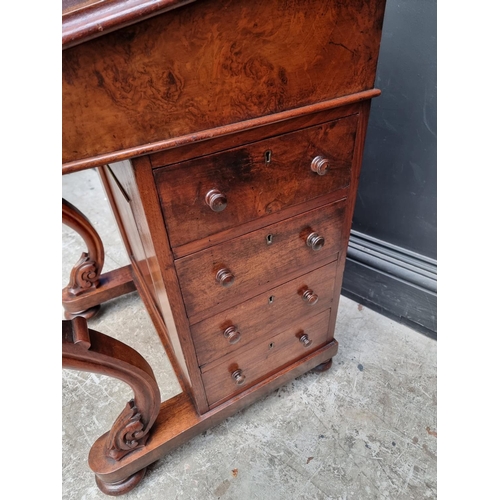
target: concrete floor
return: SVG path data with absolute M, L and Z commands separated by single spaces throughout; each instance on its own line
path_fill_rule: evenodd
M 122 499 L 260 500 L 339 499 L 432 499 L 437 497 L 437 393 L 436 342 L 412 330 L 342 297 L 335 335 L 340 345 L 331 370 L 321 374 L 308 373 L 182 446 L 151 466 L 141 484 Z M 63 369 L 62 499 L 83 500 L 110 498 L 99 491 L 87 463 L 88 452 L 93 442 L 109 428 L 133 393 L 124 383 L 107 377 Z M 120 339 L 140 352 L 154 369 L 164 401 L 179 392 L 179 386 L 144 307 L 135 292 L 103 305 L 101 312 L 89 322 L 89 327 Z M 127 259 L 97 174 L 92 170 L 63 177 L 63 196 L 85 213 L 101 235 L 106 249 L 105 271 L 127 264 Z M 79 236 L 63 227 L 63 287 L 67 284 L 70 269 L 85 249 Z

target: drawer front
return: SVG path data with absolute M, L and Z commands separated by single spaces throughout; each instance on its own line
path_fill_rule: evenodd
M 352 115 L 329 123 L 286 134 L 220 153 L 155 170 L 155 177 L 171 244 L 174 248 L 295 205 L 345 187 L 349 185 L 358 115 Z M 320 173 L 313 171 L 311 164 Z
M 265 292 L 224 312 L 220 313 L 192 326 L 191 330 L 199 363 L 202 368 L 208 364 L 230 353 L 271 336 L 280 331 L 285 323 L 293 323 L 316 314 L 320 311 L 330 308 L 332 304 L 337 262 L 333 262 L 307 274 Z
M 187 313 L 192 324 L 264 292 L 268 288 L 292 279 L 320 265 L 336 259 L 341 248 L 341 237 L 345 211 L 345 200 L 340 201 L 263 228 L 177 260 L 175 264 Z
M 330 314 L 330 309 L 310 318 L 299 321 L 279 334 L 268 338 L 251 349 L 240 349 L 235 353 L 226 357 L 216 366 L 206 371 L 202 376 L 209 405 L 213 404 L 241 392 L 264 377 L 268 376 L 285 366 L 308 354 L 326 343 L 329 337 L 328 327 Z

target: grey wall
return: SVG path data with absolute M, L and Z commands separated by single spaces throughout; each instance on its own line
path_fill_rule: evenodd
M 353 223 L 352 245 L 344 281 L 344 293 L 386 314 L 432 335 L 436 331 L 435 324 L 437 236 L 436 213 L 436 102 L 437 89 L 436 52 L 436 0 L 387 0 L 376 82 L 376 87 L 382 90 L 382 95 L 373 100 L 365 147 L 363 165 Z M 394 301 L 402 292 L 400 287 L 407 288 L 411 298 L 403 296 L 403 300 L 410 301 L 411 311 Z M 375 253 L 384 262 L 379 266 L 376 260 L 363 258 L 363 247 L 369 255 Z M 415 275 L 401 274 L 401 267 L 409 267 Z M 435 284 L 429 287 L 429 279 Z M 391 260 L 393 268 L 387 265 Z

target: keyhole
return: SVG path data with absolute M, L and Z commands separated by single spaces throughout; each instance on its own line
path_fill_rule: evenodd
M 272 244 L 273 236 L 272 234 L 268 234 L 266 237 L 266 241 L 268 245 Z
M 266 164 L 270 164 L 271 162 L 271 157 L 272 153 L 271 150 L 267 150 L 264 155 L 265 157 L 265 162 Z
M 270 296 L 268 300 L 268 303 L 271 304 L 273 303 L 275 298 L 274 296 Z
M 273 349 L 275 345 L 274 342 L 271 342 L 269 345 L 269 349 Z

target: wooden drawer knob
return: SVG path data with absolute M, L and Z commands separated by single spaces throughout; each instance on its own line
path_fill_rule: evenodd
M 311 170 L 321 176 L 325 175 L 326 174 L 329 167 L 329 160 L 321 156 L 317 156 L 312 160 L 311 165 Z
M 225 287 L 229 287 L 230 286 L 234 283 L 235 277 L 229 269 L 225 268 L 221 268 L 217 273 L 216 275 L 216 279 L 218 283 Z
M 236 384 L 238 385 L 242 385 L 244 382 L 246 377 L 243 374 L 241 369 L 238 369 L 232 373 L 232 377 Z
M 306 242 L 307 246 L 312 248 L 313 251 L 317 251 L 321 249 L 324 245 L 325 241 L 324 237 L 323 237 L 319 235 L 315 232 L 313 232 L 307 237 Z
M 216 189 L 212 189 L 206 193 L 205 197 L 205 201 L 210 208 L 215 212 L 221 212 L 226 208 L 227 204 L 227 199 L 225 195 Z
M 224 337 L 228 340 L 230 344 L 235 344 L 240 341 L 241 337 L 241 335 L 236 326 L 229 326 L 223 333 Z
M 318 295 L 314 293 L 311 289 L 307 289 L 302 295 L 303 299 L 307 304 L 311 305 L 315 305 L 318 301 L 319 300 Z
M 303 334 L 299 339 L 299 340 L 303 345 L 306 349 L 307 348 L 312 345 L 313 341 L 309 339 L 307 334 Z

